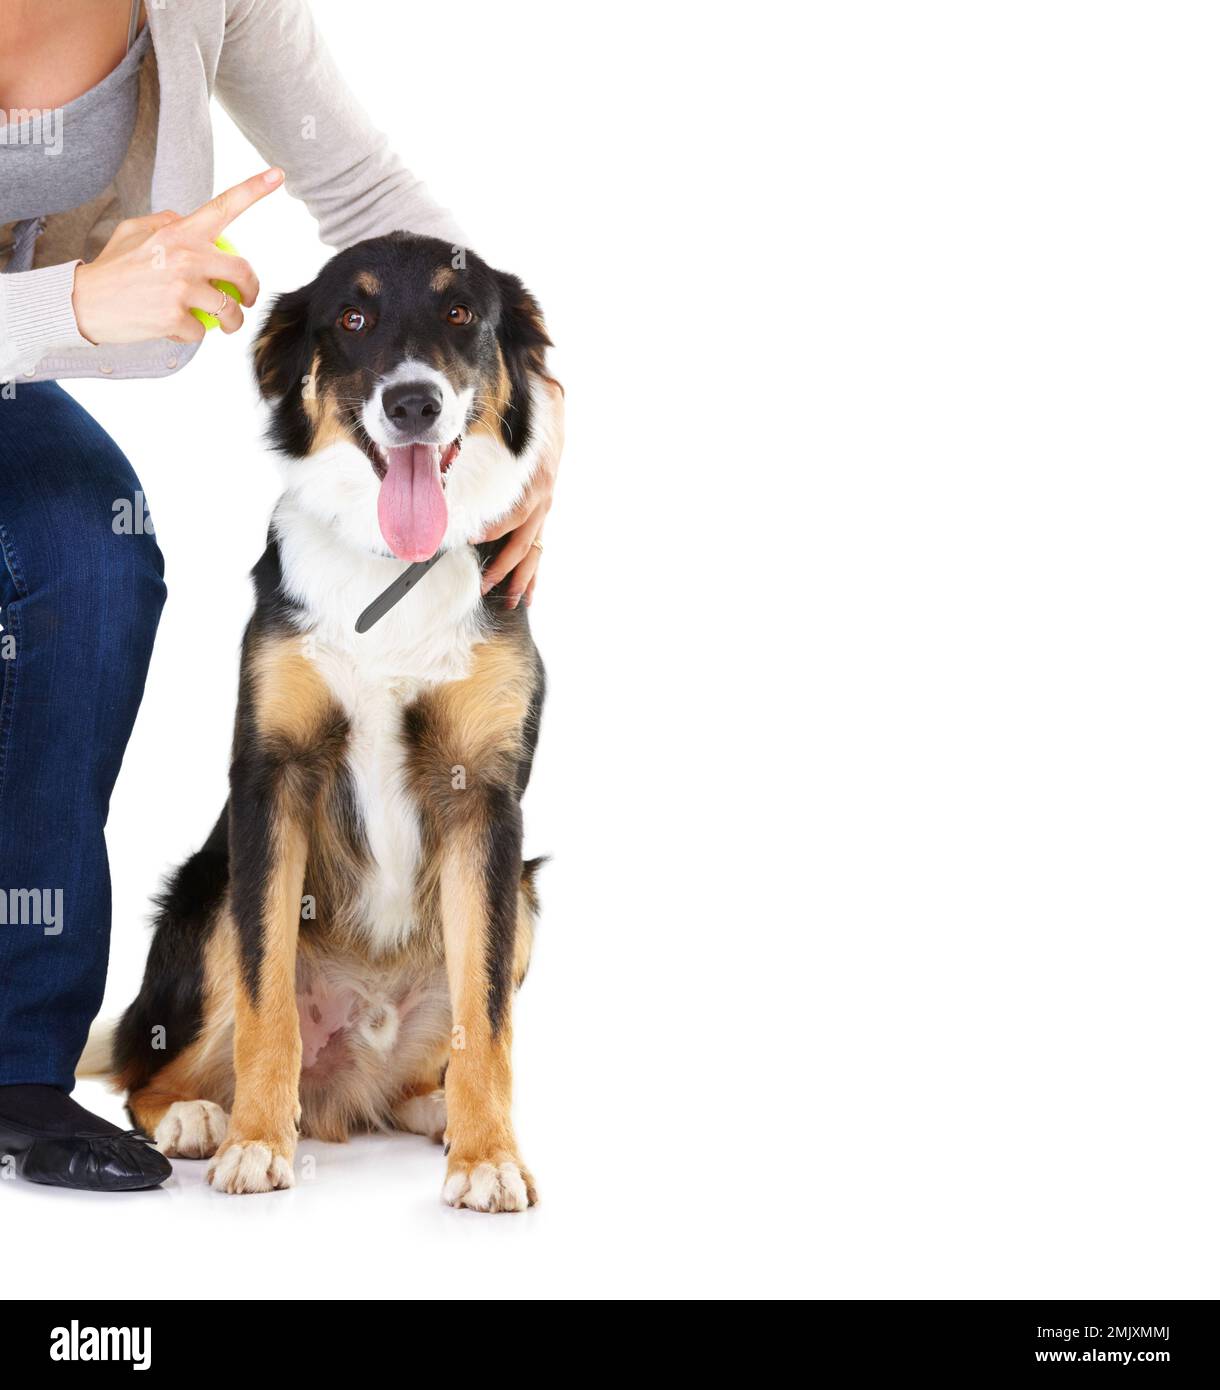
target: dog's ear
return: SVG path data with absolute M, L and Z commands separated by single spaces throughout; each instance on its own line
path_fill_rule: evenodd
M 298 388 L 309 370 L 307 329 L 313 284 L 282 294 L 274 300 L 264 321 L 253 350 L 253 365 L 260 395 L 266 400 L 277 400 L 288 396 L 294 387 Z
M 521 454 L 529 441 L 533 414 L 530 390 L 530 378 L 533 374 L 552 382 L 546 370 L 545 351 L 551 344 L 539 305 L 518 277 L 506 272 L 495 272 L 502 305 L 499 333 L 500 344 L 509 378 L 510 396 L 507 408 L 502 412 L 501 431 L 505 443 L 513 454 Z

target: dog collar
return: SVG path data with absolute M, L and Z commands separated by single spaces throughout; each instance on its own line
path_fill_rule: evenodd
M 393 580 L 366 608 L 357 619 L 355 629 L 358 634 L 366 632 L 398 603 L 428 572 L 438 562 L 443 552 L 439 551 L 427 560 L 411 564 L 404 572 Z

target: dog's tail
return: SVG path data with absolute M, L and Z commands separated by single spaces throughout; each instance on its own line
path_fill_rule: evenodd
M 550 855 L 542 855 L 523 862 L 522 887 L 528 907 L 532 913 L 536 914 L 539 910 L 539 902 L 536 884 L 536 877 L 538 872 L 550 859 Z
M 109 1075 L 113 1068 L 113 1040 L 116 1027 L 115 1021 L 97 1019 L 91 1029 L 82 1055 L 75 1069 L 77 1077 L 104 1077 Z

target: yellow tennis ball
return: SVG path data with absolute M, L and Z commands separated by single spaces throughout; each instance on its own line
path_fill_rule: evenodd
M 205 330 L 210 330 L 219 326 L 219 320 L 213 315 L 203 310 L 196 308 L 191 308 L 191 314 L 205 326 Z M 234 285 L 224 280 L 214 280 L 210 282 L 240 305 L 243 303 L 240 293 Z M 216 239 L 215 244 L 220 251 L 233 255 L 238 254 L 235 248 L 225 237 L 221 236 Z

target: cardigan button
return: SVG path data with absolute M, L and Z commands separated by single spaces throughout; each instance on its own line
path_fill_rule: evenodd
M 175 357 L 170 357 L 166 360 L 165 364 L 168 369 L 172 370 L 176 368 L 178 364 L 178 359 Z
M 113 373 L 114 367 L 109 363 L 101 363 L 99 369 L 102 373 L 108 375 Z

